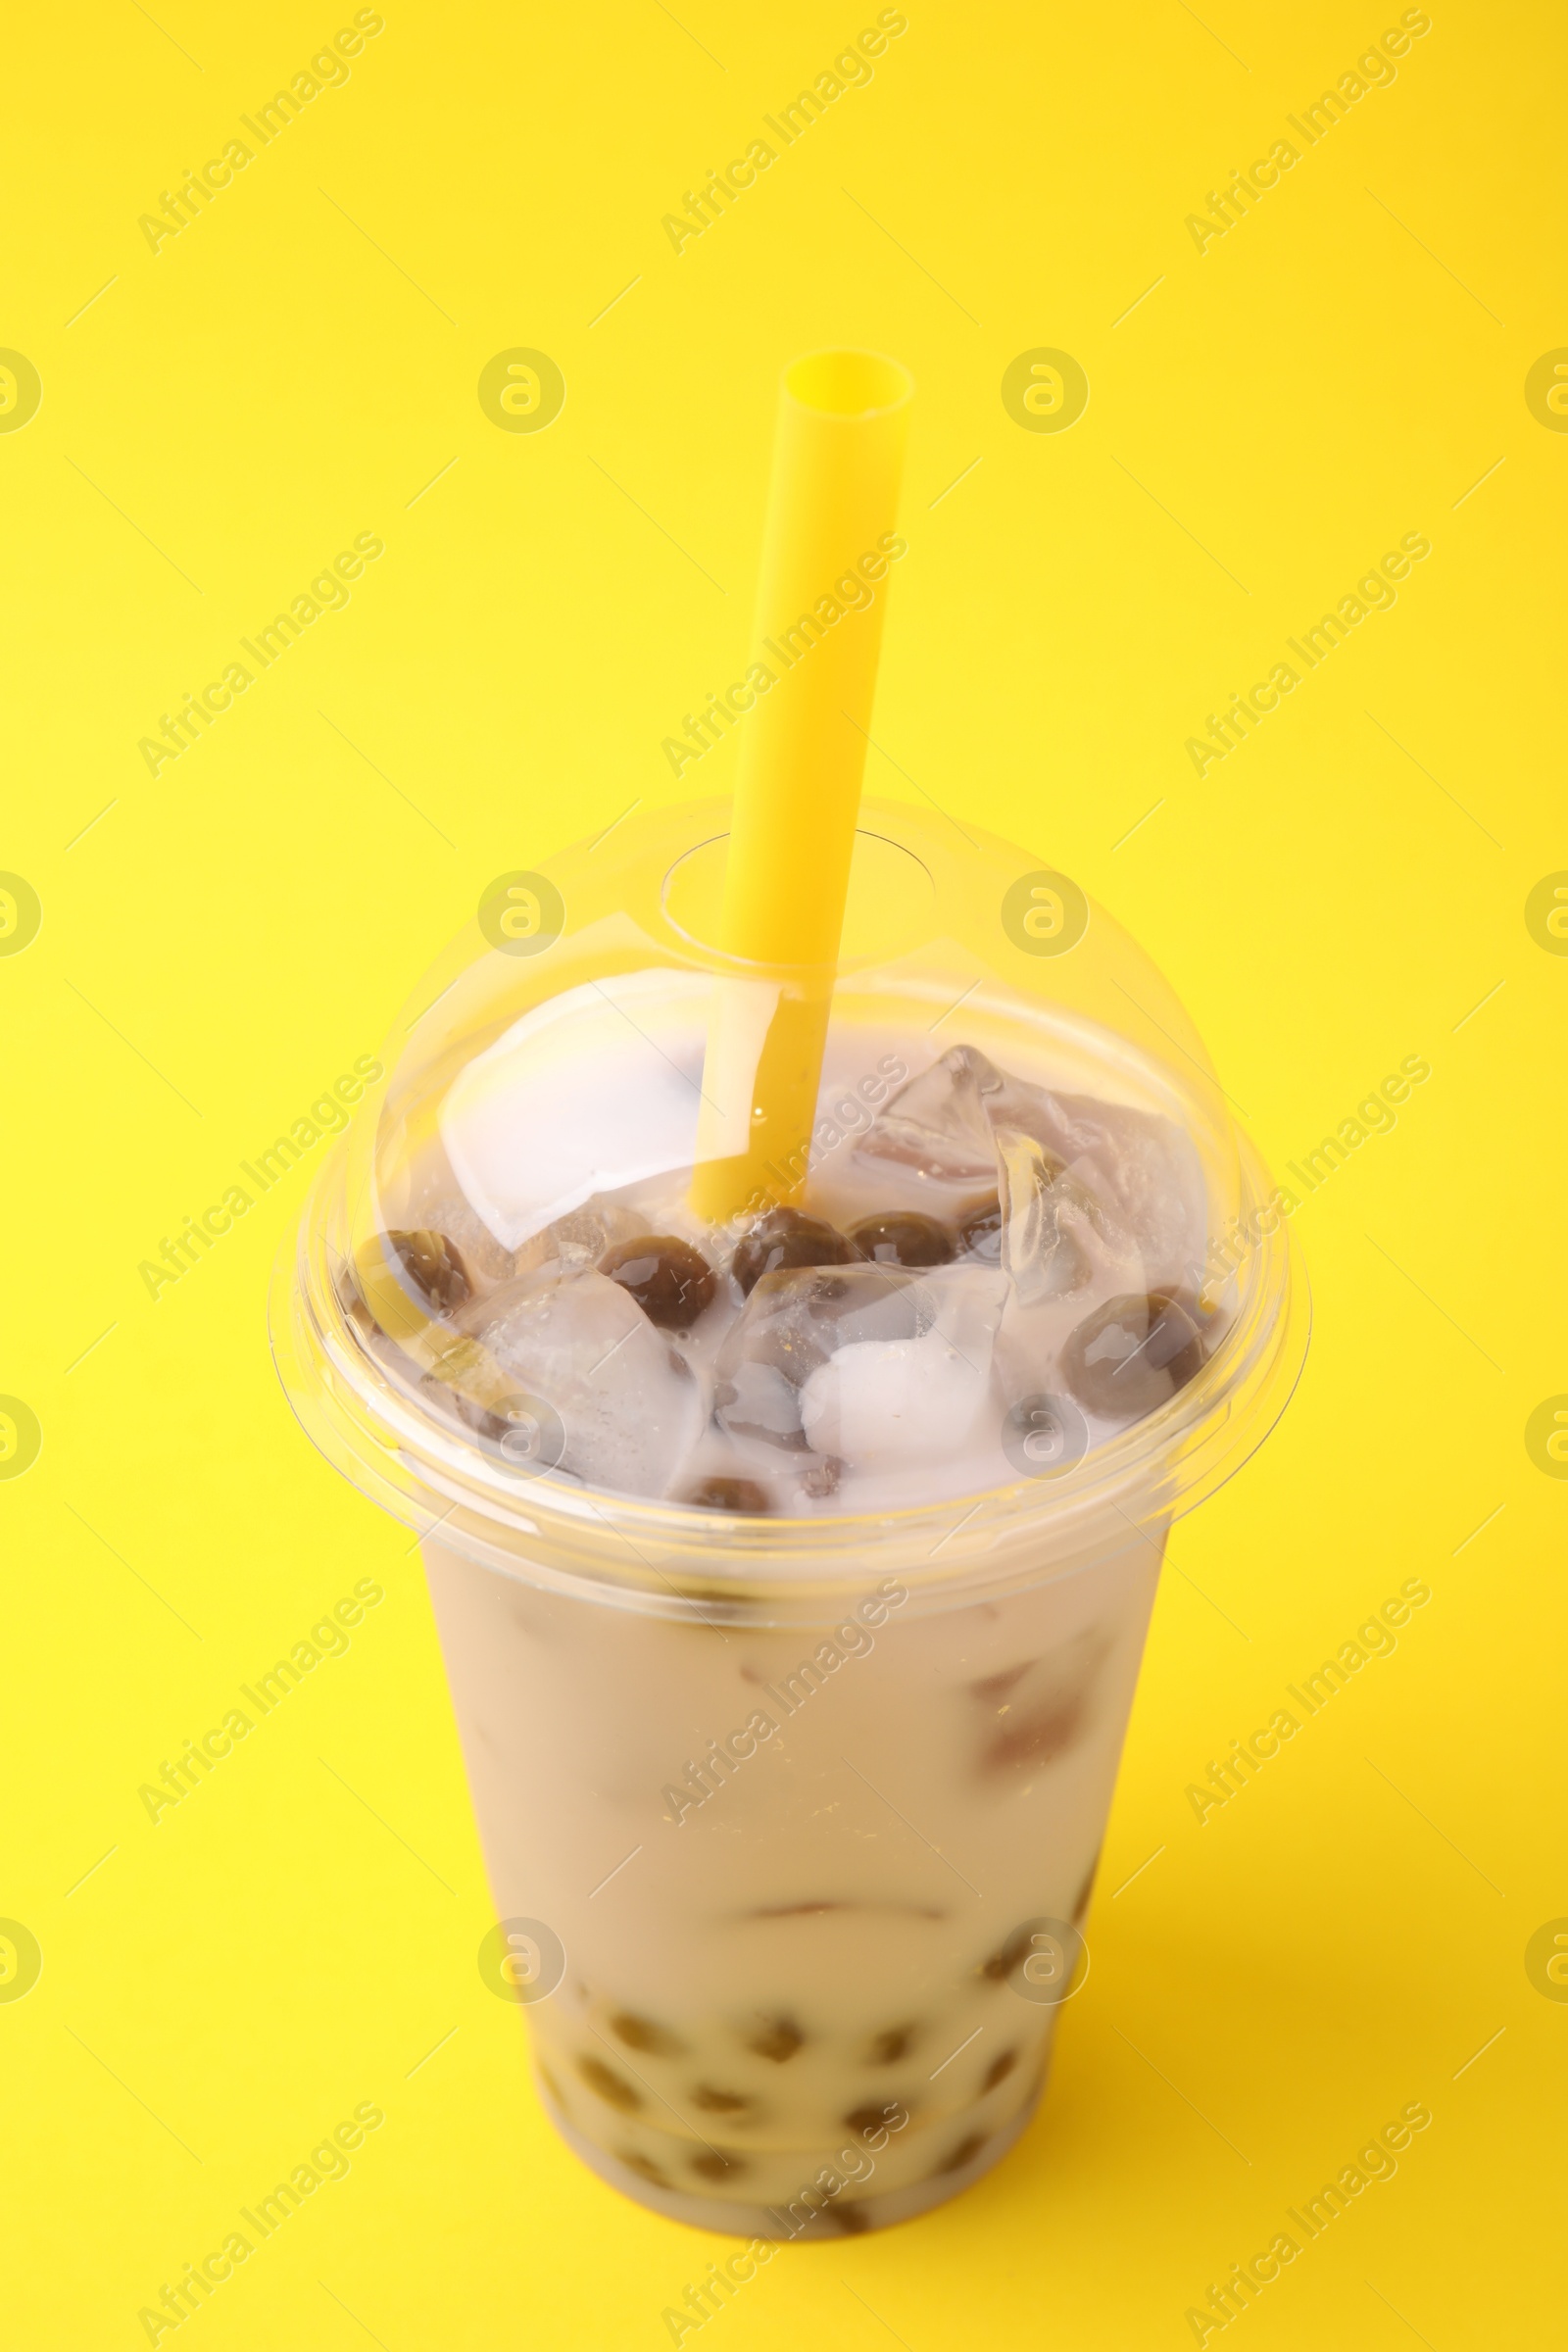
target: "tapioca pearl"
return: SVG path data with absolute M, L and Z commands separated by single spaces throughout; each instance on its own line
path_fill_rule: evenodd
M 472 1297 L 472 1284 L 461 1254 L 443 1233 L 421 1229 L 413 1231 L 389 1231 L 384 1238 L 388 1250 L 397 1259 L 410 1282 L 437 1314 L 451 1314 Z
M 870 2230 L 872 2224 L 862 2201 L 837 2199 L 824 2210 L 824 2216 L 844 2234 L 857 2234 Z
M 977 1965 L 974 1973 L 985 1981 L 1000 1984 L 1006 1981 L 1033 1949 L 1031 1927 L 1026 1924 L 1012 1933 L 1006 1940 Z
M 804 2045 L 807 2037 L 794 2019 L 785 2014 L 764 2021 L 758 2031 L 743 2037 L 746 2048 L 777 2065 L 786 2062 Z
M 981 2085 L 982 2094 L 989 2091 L 1007 2077 L 1017 2065 L 1019 2053 L 1016 2048 L 1010 2048 L 1000 2053 L 991 2063 L 984 2076 Z
M 454 1392 L 452 1400 L 462 1421 L 477 1437 L 482 1450 L 514 1471 L 547 1471 L 559 1465 L 565 1448 L 565 1434 L 560 1419 L 546 1401 L 521 1394 L 500 1401 L 494 1410 L 476 1398 Z M 426 1393 L 443 1385 L 430 1376 L 420 1387 Z
M 731 2152 L 714 2149 L 692 2156 L 689 2160 L 689 2169 L 698 2176 L 715 2183 L 740 2178 L 751 2169 L 745 2158 Z
M 1031 1708 L 1004 1716 L 998 1731 L 987 1742 L 980 1759 L 982 1771 L 988 1775 L 1002 1775 L 1049 1765 L 1064 1753 L 1075 1743 L 1089 1714 L 1089 1690 L 1082 1686 L 1052 1694 Z
M 657 1326 L 669 1330 L 684 1330 L 697 1320 L 715 1296 L 716 1278 L 710 1264 L 693 1246 L 677 1237 L 649 1235 L 618 1244 L 599 1258 L 598 1271 L 625 1289 Z
M 789 1269 L 852 1263 L 858 1257 L 854 1244 L 830 1224 L 788 1207 L 778 1207 L 764 1215 L 736 1246 L 730 1270 L 743 1295 L 748 1297 L 763 1274 Z
M 683 1613 L 681 1620 L 683 1630 L 718 1633 L 727 1640 L 735 1622 L 733 1594 L 721 1588 L 697 1581 L 665 1577 L 664 1582 L 672 1595 L 691 1605 L 690 1613 Z
M 882 2030 L 872 2037 L 865 2063 L 875 2066 L 889 2065 L 898 2062 L 907 2053 L 916 2038 L 919 2027 L 911 2023 Z
M 693 2105 L 705 2112 L 722 2114 L 749 2121 L 755 2120 L 759 2103 L 748 2095 L 704 2083 L 696 2086 L 690 2094 Z
M 739 1515 L 766 1515 L 771 1509 L 770 1500 L 763 1487 L 756 1481 L 742 1477 L 715 1475 L 702 1480 L 685 1498 L 695 1506 Z
M 683 2053 L 685 2045 L 674 2034 L 651 2020 L 631 2012 L 617 2012 L 609 2019 L 610 2030 L 628 2047 L 654 2055 L 674 2056 Z
M 1038 1661 L 1030 1659 L 968 1684 L 967 1688 L 985 1705 L 999 1705 Z
M 1087 1912 L 1098 1871 L 1101 1856 L 1098 1852 L 1087 1873 L 1068 1916 L 1070 1924 L 1078 1926 Z
M 922 1212 L 894 1210 L 864 1217 L 849 1228 L 848 1238 L 863 1258 L 876 1262 L 910 1267 L 927 1267 L 949 1263 L 956 1253 L 953 1234 L 935 1218 Z
M 968 1204 L 960 1212 L 956 1235 L 959 1251 L 964 1255 L 998 1267 L 1001 1263 L 1003 1216 L 999 1195 L 993 1194 Z
M 620 2149 L 612 2151 L 618 2161 L 654 2185 L 667 2190 L 676 2185 L 662 2169 L 651 2158 L 636 2150 Z
M 856 1909 L 860 1906 L 839 1902 L 833 1899 L 809 1899 L 790 1904 L 757 1906 L 744 1915 L 751 1918 L 769 1920 L 800 1917 L 814 1917 Z
M 902 2114 L 906 2121 L 913 2111 L 912 2103 L 906 2101 L 862 2103 L 844 2114 L 842 2120 L 846 2127 L 869 2140 L 873 2134 L 895 2128 L 894 2118 Z
M 935 2168 L 936 2175 L 945 2175 L 958 2171 L 968 2164 L 986 2145 L 987 2135 L 982 2133 L 971 2133 L 963 2137 Z
M 576 2070 L 583 2080 L 600 2097 L 625 2112 L 639 2110 L 643 2104 L 642 2095 L 631 2083 L 592 2053 L 581 2053 L 575 2059 Z
M 1203 1363 L 1204 1350 L 1197 1319 L 1197 1302 L 1175 1293 L 1159 1291 L 1111 1298 L 1075 1327 L 1060 1351 L 1061 1379 L 1080 1404 L 1106 1418 L 1125 1422 L 1156 1409 L 1193 1379 Z

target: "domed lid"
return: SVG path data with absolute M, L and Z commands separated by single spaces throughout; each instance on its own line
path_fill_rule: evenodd
M 416 992 L 382 1054 L 387 1073 L 323 1169 L 278 1281 L 273 1339 L 291 1399 L 331 1459 L 392 1510 L 489 1560 L 527 1573 L 586 1572 L 657 1595 L 658 1572 L 626 1566 L 626 1545 L 681 1561 L 709 1594 L 738 1582 L 819 1585 L 869 1540 L 913 1556 L 932 1529 L 963 1527 L 930 1586 L 980 1550 L 1082 1557 L 1205 1494 L 1257 1442 L 1285 1400 L 1305 1342 L 1284 1221 L 1182 1004 L 1146 954 L 1072 879 L 1009 844 L 903 805 L 862 808 L 840 955 L 834 968 L 749 964 L 716 949 L 729 806 L 722 801 L 635 816 L 531 871 L 503 874 Z

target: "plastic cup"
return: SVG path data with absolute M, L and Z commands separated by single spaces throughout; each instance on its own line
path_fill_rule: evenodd
M 444 1227 L 468 1254 L 509 1262 L 543 1201 L 690 1166 L 715 989 L 757 992 L 759 1054 L 768 1012 L 823 975 L 738 964 L 715 950 L 726 812 L 722 804 L 662 812 L 487 892 L 477 921 L 420 986 L 382 1056 L 390 1074 L 322 1169 L 273 1284 L 272 1341 L 288 1396 L 316 1444 L 370 1497 L 419 1532 L 498 1918 L 479 1958 L 491 1989 L 526 2009 L 542 2093 L 564 2137 L 600 2176 L 668 2217 L 755 2237 L 826 2236 L 908 2219 L 980 2177 L 1019 2135 L 1040 2096 L 1057 2016 L 1090 1965 L 1083 1928 L 1168 1526 L 1236 1469 L 1282 1410 L 1305 1350 L 1306 1307 L 1279 1204 L 1176 998 L 1144 955 L 1071 881 L 1021 851 L 899 806 L 863 812 L 828 1028 L 829 1060 L 810 1183 L 855 1148 L 866 1094 L 841 1082 L 895 1038 L 927 1059 L 961 1040 L 1008 1070 L 1169 1118 L 1189 1140 L 1203 1200 L 1181 1289 L 1205 1314 L 1205 1360 L 1163 1403 L 1109 1435 L 1090 1432 L 1066 1396 L 1012 1375 L 1001 1440 L 1007 1475 L 972 1493 L 936 1481 L 874 1508 L 718 1512 L 582 1476 L 581 1401 L 529 1395 L 462 1421 L 441 1390 L 452 1369 L 380 1237 L 429 1222 L 433 1163 L 448 1186 Z

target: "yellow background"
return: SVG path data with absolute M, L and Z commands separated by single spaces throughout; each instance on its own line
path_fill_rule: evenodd
M 853 340 L 906 359 L 919 387 L 869 780 L 882 795 L 927 795 L 1076 874 L 1163 963 L 1275 1165 L 1313 1146 L 1409 1054 L 1434 1074 L 1296 1220 L 1315 1290 L 1314 1350 L 1292 1411 L 1249 1471 L 1178 1532 L 1157 1610 L 1076 2000 L 1041 2119 L 984 2185 L 912 2228 L 779 2257 L 700 2338 L 731 2346 L 1181 2345 L 1187 2310 L 1411 2100 L 1433 2126 L 1236 2324 L 1253 2346 L 1474 2347 L 1557 2340 L 1564 2005 L 1529 1981 L 1526 1942 L 1568 1906 L 1563 1861 L 1561 1486 L 1526 1454 L 1528 1414 L 1568 1385 L 1558 1277 L 1563 961 L 1527 932 L 1526 894 L 1568 860 L 1560 786 L 1561 495 L 1568 444 L 1526 408 L 1526 370 L 1568 337 L 1560 291 L 1562 20 L 1551 8 L 1434 4 L 1432 30 L 1242 222 L 1200 256 L 1183 220 L 1362 53 L 1397 10 L 1142 0 L 1114 11 L 909 5 L 909 30 L 719 222 L 676 257 L 660 222 L 875 14 L 619 0 L 587 12 L 386 5 L 384 31 L 196 221 L 154 255 L 136 221 L 318 51 L 349 11 L 90 4 L 15 24 L 6 109 L 8 257 L 0 338 L 38 368 L 43 406 L 1 444 L 9 700 L 0 859 L 40 893 L 42 932 L 0 969 L 8 1122 L 1 1384 L 41 1417 L 40 1459 L 2 1487 L 6 1819 L 0 1907 L 40 1940 L 42 1979 L 1 2013 L 9 2339 L 31 2348 L 140 2344 L 137 2311 L 362 2100 L 386 2126 L 175 2337 L 218 2347 L 657 2346 L 662 2310 L 722 2247 L 618 2201 L 557 2144 L 530 2092 L 518 2022 L 476 1972 L 489 1911 L 417 1556 L 302 1440 L 268 1360 L 264 1284 L 304 1167 L 154 1303 L 136 1266 L 362 1054 L 491 879 L 645 805 L 727 787 L 732 746 L 675 783 L 660 741 L 744 660 L 778 368 L 802 348 Z M 387 1601 L 180 1809 L 150 1824 L 136 1788 L 363 1576 Z M 1434 553 L 1245 746 L 1198 778 L 1183 742 L 1411 529 Z M 136 743 L 363 530 L 387 552 L 196 747 L 150 776 Z M 1433 1600 L 1244 1793 L 1200 1825 L 1183 1791 L 1412 1575 Z M 1093 390 L 1071 431 L 1021 431 L 999 398 L 1005 366 L 1036 345 L 1073 353 Z M 550 353 L 568 394 L 548 431 L 498 431 L 475 397 L 485 362 L 514 345 Z

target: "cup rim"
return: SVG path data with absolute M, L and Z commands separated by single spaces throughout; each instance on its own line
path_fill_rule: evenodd
M 474 956 L 474 926 L 457 937 L 421 981 L 386 1050 L 386 1088 L 332 1145 L 276 1261 L 270 1314 L 274 1358 L 293 1410 L 321 1451 L 360 1490 L 409 1526 L 515 1577 L 583 1591 L 619 1605 L 698 1616 L 819 1605 L 886 1571 L 906 1579 L 924 1606 L 958 1606 L 1016 1581 L 1052 1579 L 1142 1540 L 1212 1493 L 1257 1447 L 1290 1397 L 1306 1352 L 1311 1307 L 1295 1239 L 1260 1157 L 1236 1120 L 1196 1030 L 1190 1048 L 1162 1030 L 1192 1071 L 1105 1018 L 1083 990 L 1004 1009 L 1148 1071 L 1222 1148 L 1228 1166 L 1219 1215 L 1240 1214 L 1220 1254 L 1235 1304 L 1206 1363 L 1177 1395 L 1056 1476 L 1023 1477 L 940 1501 L 812 1515 L 733 1516 L 660 1497 L 630 1496 L 488 1460 L 467 1432 L 429 1413 L 378 1356 L 351 1308 L 372 1321 L 343 1278 L 354 1262 L 362 1192 L 372 1189 L 382 1120 L 398 1131 L 429 1092 L 553 990 L 530 962 L 526 987 L 490 997 L 491 963 Z M 653 869 L 679 844 L 682 857 L 728 828 L 725 803 L 690 802 L 627 823 L 594 888 L 632 912 L 655 967 L 719 978 L 740 968 L 674 926 Z M 940 885 L 931 937 L 947 949 L 963 940 L 968 890 L 1037 878 L 1029 851 L 982 832 L 974 837 L 975 874 L 941 858 L 937 820 L 901 804 L 863 803 L 859 826 L 916 857 Z M 916 999 L 932 982 L 895 957 L 871 959 L 884 984 Z M 569 898 L 594 842 L 548 862 Z M 405 1082 L 403 1057 L 416 1029 L 426 1043 Z M 553 992 L 575 985 L 576 966 L 567 962 Z M 858 986 L 858 958 L 837 976 Z M 1163 1024 L 1134 998 L 1145 1023 Z

